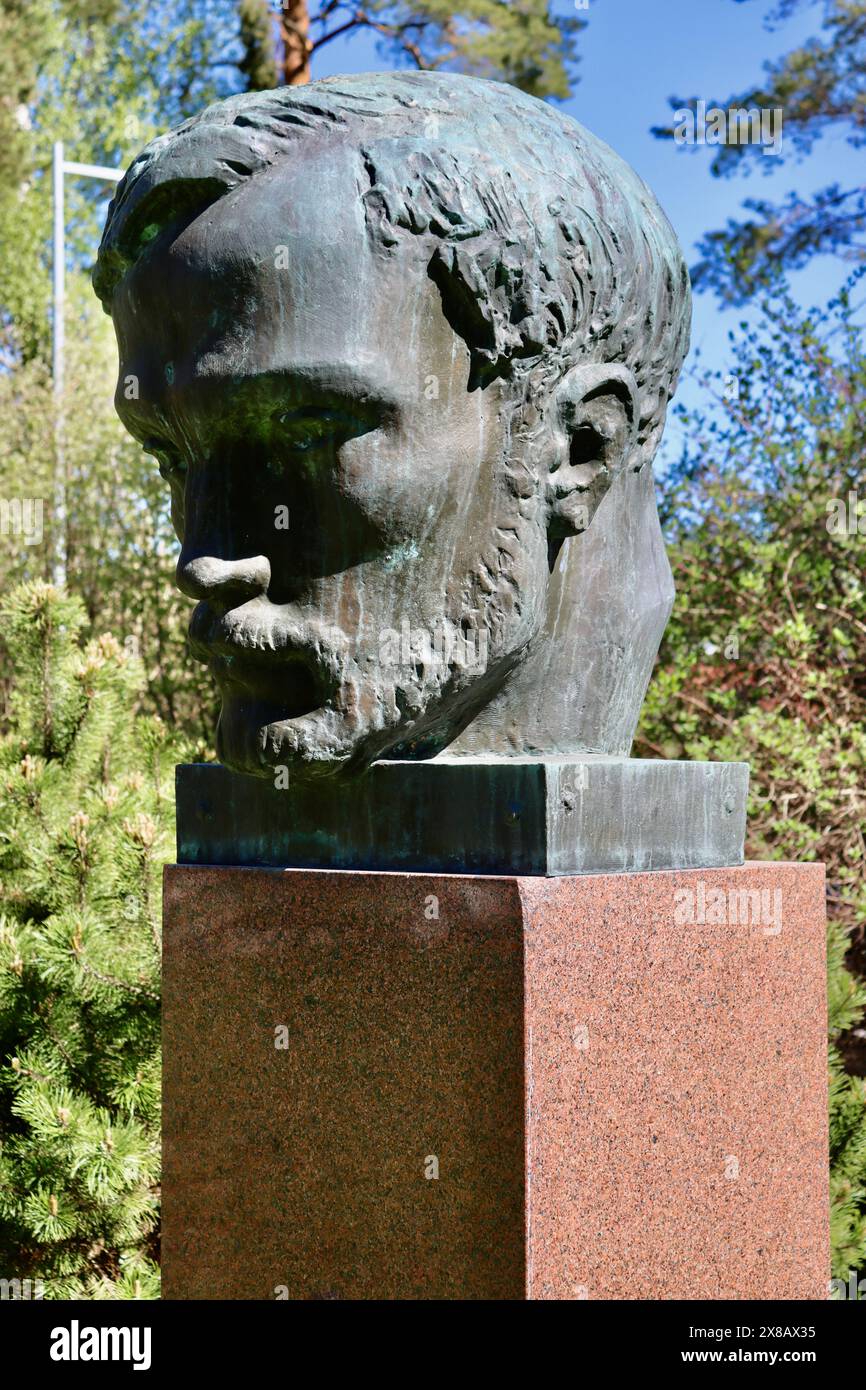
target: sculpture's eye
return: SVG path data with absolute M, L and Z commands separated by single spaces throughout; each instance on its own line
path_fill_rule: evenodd
M 309 407 L 296 410 L 280 410 L 274 417 L 282 438 L 293 452 L 332 451 L 337 449 L 345 440 L 374 428 L 369 421 L 363 420 L 342 409 L 327 407 Z
M 161 476 L 170 482 L 181 482 L 187 473 L 187 464 L 175 446 L 162 438 L 150 437 L 143 441 L 142 448 L 157 460 Z

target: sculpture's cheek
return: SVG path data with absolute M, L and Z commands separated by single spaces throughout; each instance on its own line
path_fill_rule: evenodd
M 180 484 L 171 484 L 170 508 L 172 525 L 179 542 L 183 543 L 185 528 L 185 488 Z

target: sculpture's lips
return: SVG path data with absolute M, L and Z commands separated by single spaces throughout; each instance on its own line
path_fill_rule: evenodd
M 254 602 L 224 614 L 218 613 L 206 603 L 198 604 L 189 628 L 190 648 L 196 659 L 208 665 L 216 680 L 225 701 L 267 706 L 270 713 L 268 722 L 275 718 L 292 719 L 321 708 L 334 694 L 335 680 L 311 635 L 288 621 L 285 614 L 269 605 Z
M 208 662 L 216 655 L 268 663 L 303 655 L 310 647 L 299 623 L 291 621 L 283 610 L 260 600 L 252 600 L 244 605 L 221 612 L 207 602 L 200 602 L 194 610 L 189 627 L 190 648 L 197 659 Z
M 248 653 L 242 649 L 237 654 L 223 652 L 212 654 L 207 663 L 217 682 L 225 703 L 258 704 L 269 711 L 264 723 L 297 718 L 319 709 L 326 704 L 332 692 L 315 663 L 302 655 L 285 653 L 265 659 L 251 660 Z

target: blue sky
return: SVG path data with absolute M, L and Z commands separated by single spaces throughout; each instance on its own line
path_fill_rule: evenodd
M 754 172 L 720 180 L 710 175 L 711 149 L 693 150 L 655 139 L 649 129 L 670 119 L 669 96 L 697 96 L 712 102 L 745 90 L 760 77 L 765 60 L 777 58 L 818 31 L 822 5 L 805 3 L 782 25 L 770 32 L 765 23 L 775 6 L 770 0 L 590 0 L 588 10 L 579 13 L 589 23 L 579 38 L 581 61 L 574 96 L 561 107 L 606 141 L 638 171 L 659 198 L 679 236 L 690 264 L 696 260 L 696 242 L 705 231 L 723 226 L 749 195 L 779 200 L 792 189 L 805 194 L 836 180 L 851 179 L 854 160 L 863 156 L 846 144 L 841 132 L 824 137 L 801 163 L 790 157 L 747 162 Z M 692 364 L 699 346 L 703 364 L 730 368 L 726 333 L 746 316 L 742 310 L 721 310 L 714 296 L 707 293 L 695 297 Z M 386 67 L 370 35 L 363 34 L 328 44 L 314 64 L 314 77 Z M 834 257 L 820 257 L 790 279 L 795 296 L 804 306 L 826 301 L 844 280 L 846 267 Z M 677 398 L 695 405 L 700 388 L 686 375 Z M 677 426 L 671 422 L 664 453 L 677 452 Z M 573 12 L 567 0 L 556 0 L 555 9 L 562 13 Z

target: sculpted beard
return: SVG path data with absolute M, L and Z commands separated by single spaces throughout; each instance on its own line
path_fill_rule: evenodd
M 530 524 L 513 514 L 495 532 L 495 543 L 458 588 L 459 600 L 443 607 L 424 630 L 393 614 L 393 626 L 380 632 L 370 652 L 360 652 L 356 634 L 348 635 L 322 617 L 304 618 L 261 597 L 219 616 L 205 602 L 196 608 L 189 628 L 192 654 L 211 667 L 224 700 L 217 729 L 217 757 L 233 770 L 266 777 L 282 765 L 302 779 L 357 774 L 378 757 L 429 757 L 453 737 L 453 711 L 463 701 L 471 709 L 517 660 L 531 637 L 520 602 L 520 566 L 526 562 Z M 309 707 L 287 716 L 286 709 L 306 694 Z

